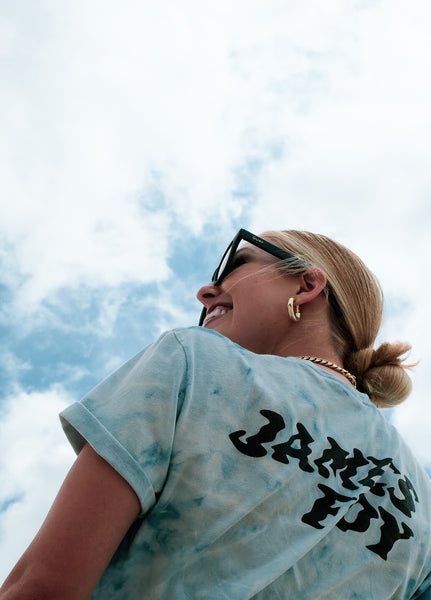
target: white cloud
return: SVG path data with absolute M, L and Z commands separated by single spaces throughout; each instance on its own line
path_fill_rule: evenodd
M 45 392 L 29 393 L 19 390 L 2 402 L 1 409 L 0 432 L 0 479 L 2 483 L 0 494 L 0 507 L 7 507 L 0 512 L 0 581 L 3 580 L 38 530 L 74 458 L 74 454 L 62 432 L 58 417 L 58 413 L 73 400 L 60 388 L 56 387 Z
M 428 362 L 415 368 L 415 374 L 413 377 L 413 390 L 412 397 L 406 401 L 395 411 L 393 419 L 393 424 L 397 427 L 420 462 L 425 466 L 431 469 L 430 421 L 429 417 L 431 410 L 428 390 L 426 385 L 427 375 L 430 371 L 430 365 L 428 360 Z
M 231 160 L 237 149 L 221 121 L 226 100 L 222 81 L 228 70 L 225 44 L 217 51 L 204 39 L 205 30 L 189 24 L 201 53 L 190 43 L 188 25 L 181 10 L 170 7 L 168 14 L 150 15 L 135 3 L 126 4 L 119 14 L 114 4 L 61 5 L 45 2 L 46 19 L 43 32 L 34 28 L 29 15 L 15 14 L 13 43 L 7 55 L 10 61 L 9 86 L 5 87 L 0 118 L 3 132 L 0 159 L 5 177 L 2 185 L 4 202 L 0 227 L 21 277 L 17 310 L 36 310 L 40 302 L 63 286 L 118 284 L 127 281 L 158 281 L 166 277 L 167 235 L 179 218 L 183 227 L 199 228 L 203 218 L 211 214 L 226 220 L 226 207 L 221 206 L 231 188 Z M 161 208 L 154 199 L 154 192 L 164 199 Z M 238 202 L 229 201 L 229 207 L 238 213 Z
M 209 11 L 202 3 L 190 1 L 177 6 L 165 1 L 152 8 L 129 0 L 119 12 L 116 2 L 70 3 L 47 2 L 41 7 L 11 8 L 2 25 L 6 34 L 3 50 L 9 68 L 2 91 L 0 164 L 5 175 L 2 187 L 4 202 L 0 227 L 20 277 L 16 310 L 37 310 L 41 301 L 64 286 L 117 284 L 129 281 L 161 281 L 167 276 L 168 234 L 178 225 L 197 232 L 204 222 L 214 220 L 224 226 L 240 215 L 250 198 L 231 195 L 238 185 L 236 174 L 250 156 L 262 162 L 256 218 L 273 214 L 278 222 L 293 200 L 306 221 L 314 219 L 302 205 L 312 206 L 324 228 L 335 216 L 328 214 L 328 205 L 341 205 L 344 198 L 363 203 L 365 195 L 372 206 L 383 197 L 401 162 L 412 175 L 393 184 L 400 196 L 402 183 L 411 196 L 411 183 L 425 162 L 418 145 L 429 138 L 429 92 L 419 74 L 428 71 L 427 3 L 404 8 L 400 18 L 395 3 L 380 2 L 347 6 L 342 1 L 288 6 L 275 0 L 264 7 L 258 2 L 219 3 Z M 274 163 L 270 149 L 274 142 L 285 148 L 285 159 Z

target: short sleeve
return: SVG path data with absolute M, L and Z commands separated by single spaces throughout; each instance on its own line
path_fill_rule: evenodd
M 184 396 L 187 374 L 187 365 L 184 351 L 174 332 L 169 332 L 129 361 L 95 388 L 82 400 L 71 405 L 60 414 L 61 425 L 77 454 L 87 442 L 130 484 L 139 498 L 143 513 L 147 512 L 164 485 L 170 461 L 176 421 Z
M 412 600 L 431 600 L 431 574 L 428 575 L 428 576 L 422 584 L 418 589 L 415 594 L 412 598 Z

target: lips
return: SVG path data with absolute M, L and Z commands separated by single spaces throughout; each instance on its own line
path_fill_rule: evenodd
M 222 316 L 228 312 L 232 310 L 232 305 L 218 304 L 210 308 L 209 308 L 206 316 L 203 322 L 203 326 L 206 326 L 208 322 L 214 319 Z

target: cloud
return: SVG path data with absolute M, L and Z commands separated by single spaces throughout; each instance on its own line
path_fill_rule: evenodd
M 0 227 L 7 259 L 3 276 L 8 283 L 15 277 L 15 312 L 37 311 L 42 301 L 64 287 L 113 285 L 133 281 L 146 282 L 163 280 L 168 274 L 166 261 L 169 239 L 167 234 L 179 222 L 183 226 L 197 231 L 208 214 L 226 220 L 226 207 L 221 206 L 230 188 L 228 132 L 212 121 L 210 115 L 217 116 L 217 92 L 210 83 L 220 55 L 226 61 L 226 52 L 214 53 L 208 45 L 206 56 L 200 56 L 187 42 L 187 26 L 181 13 L 172 7 L 167 17 L 155 15 L 150 18 L 136 3 L 128 4 L 119 21 L 115 5 L 82 5 L 85 17 L 72 8 L 48 2 L 44 4 L 46 20 L 44 26 L 38 9 L 29 7 L 28 13 L 10 14 L 9 76 L 3 97 L 1 124 L 4 132 L 0 160 L 5 178 L 2 183 L 4 203 Z M 186 81 L 196 69 L 202 69 L 202 78 Z M 240 201 L 228 202 L 233 211 Z M 206 57 L 210 60 L 209 73 L 206 68 Z M 96 21 L 99 27 L 88 26 Z
M 3 400 L 0 406 L 0 479 L 2 483 L 0 494 L 0 582 L 6 576 L 24 549 L 34 536 L 42 522 L 74 458 L 74 454 L 61 430 L 57 414 L 73 400 L 61 387 L 53 387 L 45 392 L 30 393 L 17 389 L 14 394 Z
M 413 379 L 414 391 L 411 399 L 402 404 L 395 412 L 393 418 L 393 423 L 400 431 L 408 443 L 418 460 L 425 466 L 431 469 L 431 450 L 429 442 L 430 432 L 428 416 L 431 410 L 428 394 L 425 383 L 427 373 L 429 373 L 429 363 L 425 368 L 416 367 L 416 374 Z

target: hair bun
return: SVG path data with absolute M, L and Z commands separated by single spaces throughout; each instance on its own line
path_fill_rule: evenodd
M 392 407 L 402 402 L 409 394 L 411 390 L 411 379 L 405 371 L 415 365 L 404 363 L 407 354 L 411 348 L 409 344 L 401 342 L 394 343 L 383 343 L 377 349 L 367 348 L 349 354 L 349 364 L 347 368 L 356 376 L 359 390 L 366 393 L 378 407 Z

